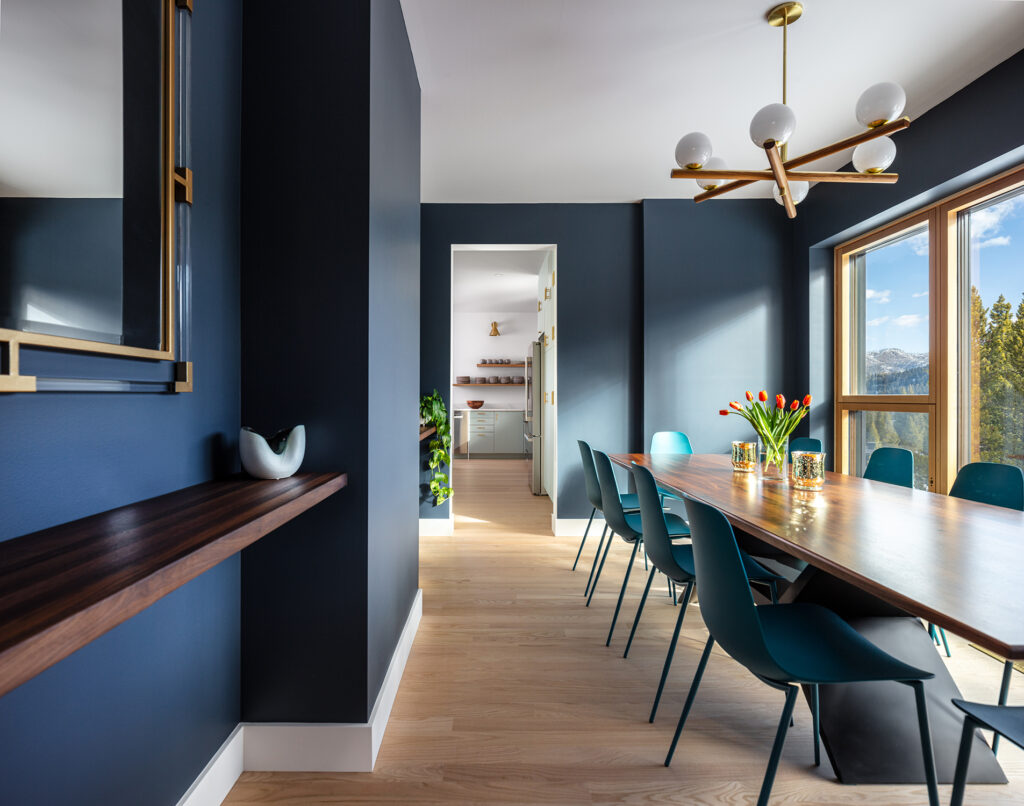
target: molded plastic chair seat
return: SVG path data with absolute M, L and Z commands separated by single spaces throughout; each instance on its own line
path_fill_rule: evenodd
M 937 782 L 924 683 L 935 675 L 900 661 L 864 638 L 830 610 L 815 604 L 755 605 L 731 524 L 720 510 L 686 497 L 691 522 L 695 567 L 702 586 L 701 612 L 709 634 L 664 764 L 669 766 L 715 642 L 765 684 L 785 692 L 786 699 L 757 803 L 762 806 L 768 803 L 800 685 L 808 686 L 813 725 L 815 764 L 820 763 L 819 730 L 819 685 L 891 680 L 909 686 L 914 692 L 928 795 L 930 806 L 939 806 Z M 641 500 L 646 511 L 647 501 L 641 490 Z
M 688 544 L 677 544 L 671 546 L 672 556 L 679 569 L 687 573 L 687 578 L 674 579 L 675 582 L 684 583 L 696 576 L 692 545 Z M 741 555 L 748 578 L 753 581 L 763 582 L 782 581 L 781 577 L 766 569 L 745 553 Z
M 670 538 L 676 539 L 690 536 L 690 529 L 688 524 L 684 519 L 677 515 L 670 513 L 665 513 L 665 518 Z M 642 520 L 639 512 L 627 512 L 625 515 L 626 524 L 638 534 L 642 534 Z
M 877 448 L 872 451 L 863 474 L 863 478 L 887 483 L 912 489 L 914 478 L 914 460 L 912 452 L 907 449 L 887 446 Z
M 821 684 L 895 680 L 921 680 L 933 678 L 933 674 L 906 664 L 890 655 L 862 636 L 832 611 L 815 604 L 791 603 L 757 607 L 756 611 L 766 642 L 770 645 L 772 658 L 787 679 L 792 682 Z M 751 671 L 760 673 L 752 664 Z
M 620 494 L 620 505 L 625 512 L 639 512 L 640 507 L 638 497 L 636 494 L 629 493 L 625 494 Z
M 667 453 L 689 455 L 693 453 L 692 447 L 689 438 L 685 433 L 677 431 L 658 431 L 651 437 L 650 454 Z M 681 501 L 680 495 L 674 491 L 658 486 L 657 488 L 659 496 L 663 499 L 668 498 Z
M 822 443 L 820 439 L 808 437 L 798 437 L 790 440 L 789 447 L 790 460 L 794 451 L 799 451 L 822 452 Z
M 971 751 L 976 728 L 981 727 L 992 730 L 1008 739 L 1019 747 L 1024 748 L 1024 707 L 1019 706 L 991 705 L 968 702 L 953 698 L 952 703 L 966 714 L 958 757 L 950 806 L 962 806 Z

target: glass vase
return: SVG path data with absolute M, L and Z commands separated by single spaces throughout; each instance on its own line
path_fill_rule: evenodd
M 810 451 L 793 451 L 791 459 L 791 477 L 793 486 L 799 489 L 814 490 L 822 489 L 825 479 L 825 453 Z
M 789 442 L 788 436 L 776 440 L 766 435 L 759 435 L 758 442 L 759 472 L 761 479 L 786 482 L 788 478 Z

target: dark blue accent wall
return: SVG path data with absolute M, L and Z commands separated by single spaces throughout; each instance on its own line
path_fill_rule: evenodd
M 743 391 L 764 389 L 792 396 L 804 392 L 786 386 L 787 329 L 793 328 L 786 315 L 790 224 L 779 206 L 762 198 L 695 204 L 689 200 L 648 200 L 643 203 L 644 302 L 644 445 L 658 430 L 682 430 L 688 434 L 696 453 L 727 453 L 732 439 L 752 438 L 752 429 L 739 417 L 722 417 L 717 413 L 731 401 L 742 399 Z
M 30 394 L 0 396 L 0 540 L 208 480 L 222 467 L 220 447 L 236 440 L 239 404 L 238 211 L 240 112 L 240 0 L 196 3 L 193 36 L 194 110 L 192 133 L 196 196 L 192 219 L 195 393 L 178 395 Z M 218 566 L 0 699 L 0 800 L 5 806 L 175 804 L 239 720 L 239 563 L 236 558 Z
M 558 447 L 559 453 L 558 518 L 586 518 L 590 514 L 575 440 L 584 438 L 601 450 L 637 450 L 642 442 L 641 277 L 641 207 L 637 204 L 510 204 L 504 205 L 428 204 L 422 205 L 420 387 L 428 392 L 436 388 L 450 401 L 450 366 L 451 244 L 557 244 L 558 322 Z M 447 506 L 435 509 L 428 503 L 421 506 L 421 517 L 447 517 Z
M 824 439 L 829 449 L 832 443 L 833 351 L 833 247 L 838 244 L 1024 162 L 1024 104 L 1005 102 L 1024 82 L 1024 51 L 1020 51 L 914 121 L 910 128 L 893 137 L 899 152 L 891 169 L 901 174 L 898 183 L 888 186 L 816 185 L 800 208 L 794 232 L 791 297 L 795 311 L 794 324 L 807 323 L 800 330 L 793 354 L 804 357 L 796 370 L 796 381 L 810 390 L 820 405 L 811 410 L 812 434 Z
M 242 714 L 245 721 L 361 722 L 366 721 L 416 591 L 418 555 L 416 506 L 418 397 L 419 90 L 398 0 L 303 4 L 284 15 L 278 2 L 250 0 L 245 5 L 244 125 L 243 160 L 242 421 L 263 432 L 303 422 L 307 429 L 306 470 L 345 470 L 350 486 L 242 553 Z
M 367 711 L 371 711 L 418 587 L 418 470 L 420 263 L 420 87 L 399 0 L 376 0 L 371 4 L 370 27 L 369 281 L 368 484 L 370 517 L 367 530 L 369 584 L 367 670 Z

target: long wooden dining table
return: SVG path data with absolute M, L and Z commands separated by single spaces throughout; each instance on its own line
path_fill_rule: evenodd
M 920 620 L 942 627 L 1003 658 L 1024 658 L 1024 512 L 973 502 L 830 472 L 821 491 L 800 491 L 787 482 L 761 480 L 756 473 L 733 472 L 728 455 L 618 454 L 609 458 L 627 469 L 634 463 L 649 468 L 660 486 L 719 508 L 734 527 L 740 545 L 752 554 L 783 557 L 792 571 L 792 581 L 779 601 L 809 601 L 829 606 L 865 636 L 897 657 L 936 674 L 926 685 L 939 780 L 951 783 L 963 717 L 949 702 L 960 693 Z M 822 738 L 839 780 L 849 783 L 916 783 L 924 780 L 913 700 L 898 683 L 872 683 L 822 687 Z M 973 753 L 970 780 L 980 783 L 1003 783 L 1006 778 L 979 735 Z

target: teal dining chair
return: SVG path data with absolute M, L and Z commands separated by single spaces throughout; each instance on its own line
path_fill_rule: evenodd
M 688 437 L 685 433 L 677 431 L 660 431 L 653 434 L 650 445 L 650 454 L 675 454 L 692 455 L 693 451 L 691 443 Z M 659 486 L 658 490 L 663 504 L 666 498 L 680 500 L 679 496 L 674 492 Z
M 955 772 L 950 806 L 962 806 L 965 792 L 970 756 L 976 730 L 980 728 L 991 730 L 997 735 L 1002 735 L 1024 750 L 1024 707 L 997 706 L 967 702 L 954 698 L 951 703 L 965 713 L 965 717 Z
M 571 570 L 576 568 L 596 513 L 600 511 L 603 515 L 601 490 L 593 460 L 592 450 L 588 443 L 582 440 L 578 440 L 584 476 L 586 494 L 589 501 L 592 505 L 592 511 Z M 584 596 L 589 591 L 594 575 L 594 571 L 604 543 L 608 527 L 606 521 L 591 570 Z M 627 511 L 637 511 L 639 507 L 637 498 L 635 494 L 623 494 L 619 496 L 621 507 Z
M 885 446 L 873 449 L 863 474 L 863 478 L 909 488 L 914 488 L 914 456 L 909 449 Z M 928 623 L 929 635 L 936 645 L 942 644 L 947 657 L 951 657 L 951 651 L 944 629 Z
M 863 474 L 863 478 L 913 489 L 914 475 L 914 460 L 913 453 L 907 449 L 895 447 L 879 447 L 872 451 Z
M 789 455 L 791 460 L 793 451 L 805 451 L 822 452 L 822 443 L 820 439 L 808 437 L 798 437 L 790 440 L 789 445 Z
M 623 657 L 627 657 L 656 571 L 660 571 L 676 583 L 685 586 L 681 605 L 648 721 L 653 723 L 670 669 L 684 617 L 694 589 L 695 575 L 692 546 L 685 544 L 673 544 L 669 520 L 660 505 L 659 492 L 653 474 L 646 468 L 633 463 L 631 469 L 640 503 L 640 525 L 643 535 L 644 546 L 651 560 L 652 566 L 632 627 Z M 777 584 L 785 579 L 760 566 L 756 561 L 741 551 L 741 556 L 747 579 L 768 586 L 772 603 L 777 602 Z M 627 520 L 636 519 L 636 515 L 627 515 Z
M 632 546 L 632 553 L 626 569 L 605 646 L 610 645 L 636 554 L 642 542 L 642 523 L 638 513 L 625 513 L 618 500 L 617 487 L 611 462 L 606 453 L 594 450 L 593 455 L 602 492 L 603 510 L 611 532 Z M 684 520 L 678 516 L 666 513 L 664 517 L 669 534 L 677 539 L 689 535 L 689 528 Z M 589 596 L 593 596 L 612 541 L 610 536 Z
M 1024 511 L 1024 471 L 1015 466 L 988 462 L 973 462 L 965 465 L 960 469 L 949 492 L 950 496 L 987 504 Z M 1005 660 L 998 702 L 999 705 L 1006 705 L 1013 668 L 1013 660 Z M 992 746 L 993 754 L 998 751 L 1000 734 L 997 730 L 994 736 Z
M 701 584 L 700 607 L 709 635 L 665 761 L 669 766 L 715 641 L 719 643 L 725 652 L 769 686 L 785 692 L 786 697 L 757 804 L 767 806 L 800 685 L 810 688 L 816 765 L 820 763 L 818 690 L 820 685 L 892 680 L 906 685 L 914 691 L 930 806 L 939 806 L 937 782 L 923 682 L 933 677 L 931 672 L 915 668 L 886 653 L 825 607 L 807 603 L 779 604 L 756 606 L 749 588 L 744 567 L 731 525 L 719 510 L 687 497 L 696 575 Z

